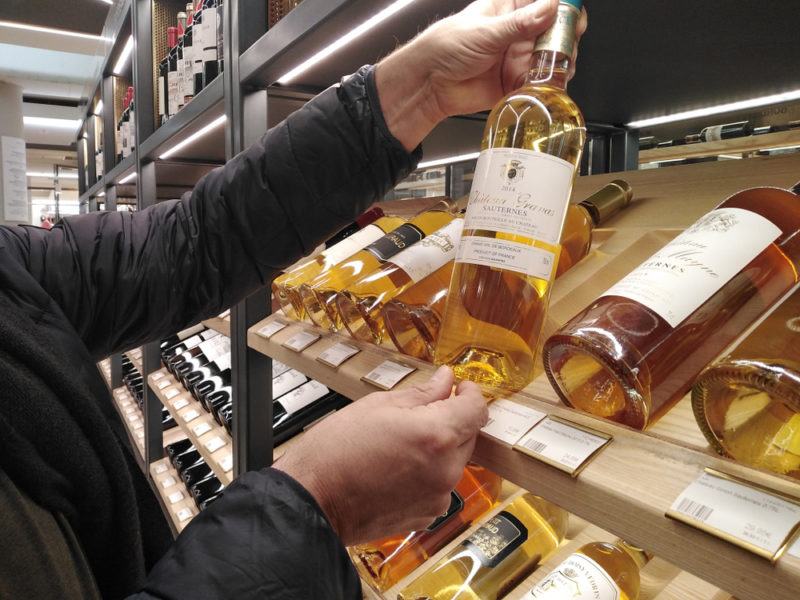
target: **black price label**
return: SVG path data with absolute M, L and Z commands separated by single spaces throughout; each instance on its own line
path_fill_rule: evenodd
M 386 262 L 392 257 L 425 237 L 425 233 L 416 226 L 410 223 L 405 223 L 382 237 L 365 248 L 365 250 L 369 252 L 382 262 Z

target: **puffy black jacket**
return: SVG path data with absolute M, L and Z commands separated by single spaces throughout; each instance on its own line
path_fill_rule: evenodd
M 0 228 L 0 316 L 0 374 L 9 384 L 0 383 L 0 482 L 7 473 L 13 488 L 2 510 L 12 511 L 20 495 L 53 516 L 68 543 L 77 536 L 77 554 L 85 556 L 99 592 L 109 598 L 134 593 L 143 598 L 196 598 L 347 599 L 359 597 L 360 585 L 343 548 L 314 499 L 290 477 L 271 469 L 241 476 L 215 504 L 196 518 L 169 549 L 147 538 L 149 516 L 143 507 L 155 505 L 138 469 L 131 469 L 131 449 L 93 361 L 165 336 L 217 313 L 267 284 L 280 269 L 292 263 L 349 222 L 415 168 L 421 150 L 408 154 L 389 132 L 381 115 L 372 69 L 366 68 L 326 91 L 269 132 L 258 143 L 202 179 L 192 192 L 177 201 L 163 202 L 138 213 L 98 213 L 67 218 L 50 231 L 30 227 Z M 46 563 L 16 574 L 0 566 L 0 595 L 14 589 L 16 575 L 22 587 L 37 585 L 36 577 L 48 577 Z M 124 550 L 109 544 L 122 523 L 136 534 Z M 70 449 L 55 447 L 40 429 L 53 425 L 55 435 L 74 440 Z M 13 534 L 31 510 L 16 519 L 0 517 L 0 532 Z M 28 333 L 43 342 L 40 357 L 32 361 Z M 108 501 L 91 503 L 96 483 Z M 161 559 L 145 579 L 145 570 L 155 557 Z M 33 468 L 21 470 L 19 461 L 28 461 Z M 36 366 L 49 363 L 46 373 Z

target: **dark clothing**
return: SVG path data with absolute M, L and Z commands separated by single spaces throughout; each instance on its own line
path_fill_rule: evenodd
M 138 213 L 98 213 L 66 219 L 50 231 L 32 227 L 0 228 L 0 562 L 0 597 L 53 597 L 121 597 L 139 590 L 141 598 L 357 598 L 360 587 L 345 551 L 317 504 L 299 484 L 273 469 L 245 475 L 227 489 L 222 498 L 196 518 L 169 549 L 166 524 L 148 484 L 135 462 L 122 425 L 94 362 L 100 358 L 160 338 L 213 315 L 269 283 L 274 275 L 351 221 L 413 169 L 421 151 L 409 155 L 390 134 L 381 115 L 372 70 L 366 69 L 328 90 L 265 135 L 261 141 L 203 179 L 179 201 L 164 202 Z M 94 581 L 85 580 L 90 568 Z

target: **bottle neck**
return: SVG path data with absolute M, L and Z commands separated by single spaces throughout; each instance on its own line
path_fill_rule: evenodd
M 536 85 L 547 85 L 562 90 L 566 90 L 571 59 L 568 58 L 563 54 L 557 51 L 545 50 L 534 52 L 529 72 L 527 82 Z
M 576 40 L 577 25 L 580 18 L 580 11 L 570 4 L 560 3 L 555 21 L 551 27 L 536 40 L 527 83 L 539 85 L 543 84 L 565 90 L 571 65 L 572 55 Z

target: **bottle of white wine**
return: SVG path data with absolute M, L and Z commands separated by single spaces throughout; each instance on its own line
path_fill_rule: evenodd
M 493 109 L 487 121 L 481 153 L 477 163 L 434 362 L 452 366 L 458 378 L 479 382 L 490 395 L 519 391 L 533 379 L 536 348 L 545 317 L 560 248 L 559 242 L 571 191 L 586 136 L 585 122 L 578 108 L 565 91 L 583 0 L 560 0 L 556 21 L 536 42 L 530 71 L 524 86 L 508 95 Z M 501 290 L 511 302 L 496 302 Z

